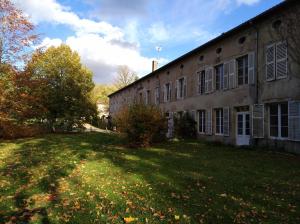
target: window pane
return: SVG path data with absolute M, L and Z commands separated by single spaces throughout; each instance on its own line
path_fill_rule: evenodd
M 278 115 L 278 105 L 277 104 L 274 104 L 270 105 L 270 115 Z
M 278 127 L 270 127 L 270 136 L 274 137 L 278 137 Z
M 281 127 L 281 137 L 285 138 L 288 137 L 288 127 Z

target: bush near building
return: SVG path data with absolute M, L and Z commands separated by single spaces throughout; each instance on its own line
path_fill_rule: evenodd
M 154 142 L 164 141 L 165 137 L 167 123 L 164 115 L 159 108 L 154 106 L 142 104 L 134 104 L 127 107 L 122 108 L 116 116 L 113 122 L 117 125 L 117 130 L 125 134 L 130 146 L 137 147 L 145 147 L 149 145 Z
M 185 139 L 196 138 L 196 123 L 195 121 L 189 113 L 185 113 L 181 116 L 176 116 L 174 120 L 175 129 L 174 127 L 175 133 L 175 137 Z

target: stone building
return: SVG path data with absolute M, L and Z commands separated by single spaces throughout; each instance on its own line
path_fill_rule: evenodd
M 147 104 L 154 104 L 160 107 L 170 119 L 186 112 L 191 114 L 197 123 L 198 137 L 205 140 L 220 141 L 228 144 L 241 145 L 267 145 L 271 147 L 283 148 L 288 151 L 300 153 L 300 43 L 300 24 L 297 17 L 300 13 L 300 1 L 291 1 L 283 2 L 242 24 L 163 66 L 157 69 L 133 83 L 117 91 L 110 95 L 109 111 L 113 118 L 120 108 L 134 102 L 143 102 Z

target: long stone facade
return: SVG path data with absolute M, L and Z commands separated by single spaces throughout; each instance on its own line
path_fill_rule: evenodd
M 156 105 L 162 109 L 170 119 L 185 113 L 191 114 L 197 123 L 198 137 L 209 141 L 217 141 L 235 145 L 263 145 L 296 153 L 300 153 L 300 74 L 299 57 L 300 31 L 297 32 L 297 17 L 300 11 L 300 1 L 285 1 L 248 21 L 180 57 L 122 89 L 117 91 L 109 96 L 110 100 L 109 111 L 112 118 L 124 106 L 136 102 Z M 172 137 L 171 126 L 167 136 Z

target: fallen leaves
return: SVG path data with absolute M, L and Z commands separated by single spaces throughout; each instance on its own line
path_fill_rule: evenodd
M 124 219 L 125 223 L 131 223 L 138 220 L 138 218 L 134 218 L 130 216 L 131 217 L 125 217 Z

